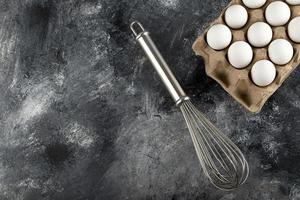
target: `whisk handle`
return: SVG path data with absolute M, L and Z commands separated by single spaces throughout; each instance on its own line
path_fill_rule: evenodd
M 137 40 L 141 46 L 154 67 L 172 97 L 176 104 L 176 105 L 180 105 L 183 101 L 189 99 L 178 82 L 168 65 L 162 56 L 154 43 L 151 38 L 148 31 L 145 31 L 144 27 L 139 23 L 139 22 L 135 21 L 131 23 L 130 27 Z

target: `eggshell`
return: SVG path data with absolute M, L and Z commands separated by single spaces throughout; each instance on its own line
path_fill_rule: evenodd
M 294 52 L 293 47 L 291 44 L 291 43 L 284 39 L 277 39 L 273 41 L 272 41 L 268 48 L 268 54 L 271 61 L 276 64 L 280 65 L 284 65 L 290 62 L 293 56 Z
M 291 40 L 292 40 L 297 43 L 300 43 L 300 17 L 295 17 L 295 18 L 291 20 L 288 26 L 288 34 Z
M 272 39 L 273 35 L 272 29 L 267 23 L 261 22 L 257 22 L 253 24 L 252 24 L 248 30 L 247 33 L 247 37 L 250 44 L 255 47 L 263 47 L 269 44 Z
M 275 1 L 271 3 L 270 3 L 266 9 L 265 14 L 266 19 L 269 24 L 273 26 L 281 26 L 287 23 L 290 18 L 291 14 L 291 11 L 289 7 L 285 2 L 279 1 Z
M 266 0 L 243 0 L 243 3 L 249 8 L 255 9 L 256 8 L 262 7 L 266 2 Z
M 216 50 L 221 50 L 226 48 L 230 43 L 232 39 L 232 35 L 231 30 L 225 25 L 221 24 L 218 24 L 214 25 L 208 30 L 206 38 L 207 40 L 208 45 L 212 48 Z
M 239 5 L 233 5 L 229 7 L 228 7 L 226 11 L 225 12 L 225 21 L 228 26 L 232 28 L 237 29 L 242 27 L 247 23 L 248 19 L 248 15 L 247 11 L 243 6 Z
M 251 77 L 253 82 L 257 85 L 262 87 L 270 85 L 274 80 L 276 76 L 276 69 L 273 63 L 268 60 L 259 60 L 261 61 L 257 61 L 253 66 L 251 70 Z
M 251 62 L 253 58 L 253 51 L 251 47 L 247 42 L 241 41 L 236 41 L 238 42 L 234 42 L 229 48 L 228 53 L 228 59 L 230 63 L 233 67 L 238 68 L 238 69 L 247 67 Z
M 285 1 L 291 5 L 300 5 L 300 0 L 287 0 Z

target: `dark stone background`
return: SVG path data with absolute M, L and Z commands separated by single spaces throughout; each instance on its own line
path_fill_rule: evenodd
M 0 0 L 0 200 L 73 200 L 158 199 L 239 200 L 300 199 L 300 98 L 300 70 L 297 69 L 267 103 L 260 114 L 250 114 L 236 102 L 214 81 L 205 75 L 202 59 L 195 56 L 191 49 L 192 43 L 208 23 L 217 17 L 228 1 L 218 0 L 77 0 Z M 215 189 L 204 176 L 201 170 L 189 135 L 180 112 L 175 106 L 155 72 L 131 34 L 128 27 L 129 23 L 136 19 L 141 21 L 148 30 L 152 31 L 152 36 L 181 83 L 196 105 L 201 110 L 226 134 L 240 147 L 247 157 L 251 170 L 248 182 L 236 191 L 224 192 Z

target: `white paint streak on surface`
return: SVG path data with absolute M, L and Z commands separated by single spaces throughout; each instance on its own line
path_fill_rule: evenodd
M 15 60 L 13 54 L 14 56 L 14 53 L 17 41 L 17 36 L 14 30 L 12 30 L 16 27 L 11 26 L 11 19 L 7 16 L 5 16 L 1 19 L 0 17 L 0 41 L 1 45 L 0 46 L 0 84 L 6 81 L 7 73 L 12 65 L 14 65 Z
M 144 110 L 147 117 L 147 118 L 152 119 L 153 119 L 153 113 L 156 113 L 157 111 L 157 109 L 154 102 L 153 103 L 153 99 L 150 97 L 152 97 L 149 93 L 148 91 L 145 91 L 144 99 L 143 103 L 144 101 Z
M 90 61 L 92 65 L 96 65 L 97 63 L 101 61 L 102 62 L 109 63 L 108 60 L 108 50 L 104 47 L 102 43 L 100 43 L 100 45 L 98 40 L 92 40 L 92 46 L 91 48 L 93 51 L 94 58 Z M 100 30 L 98 32 L 99 38 L 101 38 L 102 39 L 104 43 L 109 43 L 110 37 L 110 36 L 107 32 Z M 106 67 L 109 68 L 109 66 Z
M 24 124 L 28 121 L 31 120 L 36 117 L 41 115 L 41 114 L 45 113 L 50 106 L 54 98 L 55 92 L 50 86 L 48 81 L 45 81 L 35 86 L 23 102 L 18 114 L 17 120 L 20 124 Z
M 81 7 L 81 13 L 84 15 L 92 15 L 100 13 L 100 11 L 102 10 L 102 6 L 99 1 L 96 5 L 94 5 L 90 3 L 85 4 L 82 6 Z
M 135 95 L 136 93 L 136 89 L 134 85 L 132 84 L 134 83 L 131 84 L 127 87 L 126 92 L 131 95 Z
M 90 101 L 95 99 L 99 97 L 101 93 L 108 91 L 110 91 L 113 87 L 114 73 L 112 69 L 108 67 L 102 71 L 95 76 L 95 83 L 97 87 L 97 88 L 90 93 Z
M 16 34 L 10 35 L 11 33 L 7 31 L 7 27 L 10 22 L 10 18 L 9 20 L 7 16 L 4 16 L 2 20 L 0 22 L 0 39 L 1 43 L 0 50 L 0 55 L 1 61 L 5 60 L 5 59 L 7 56 L 14 48 L 16 40 Z
M 102 71 L 96 75 L 96 80 L 97 84 L 99 87 L 99 89 L 101 89 L 108 85 L 110 85 L 111 82 L 114 78 L 113 74 L 114 74 L 113 70 L 112 70 L 108 68 L 106 68 L 106 69 Z
M 59 181 L 56 181 L 58 180 L 54 177 L 50 177 L 42 186 L 43 188 L 43 192 L 46 192 L 44 193 L 51 191 L 62 192 L 64 188 L 63 187 Z
M 76 122 L 72 122 L 67 128 L 65 135 L 69 143 L 76 144 L 84 148 L 88 148 L 93 144 L 95 139 L 94 139 L 92 131 L 85 127 L 81 125 Z
M 278 160 L 279 149 L 281 148 L 282 144 L 277 142 L 275 138 L 274 138 L 269 135 L 267 135 L 263 140 L 263 149 L 268 153 L 269 157 L 273 159 L 276 163 Z
M 226 115 L 228 115 L 228 111 L 225 102 L 220 102 L 216 104 L 215 113 L 216 119 L 216 123 L 214 123 L 217 128 L 224 134 L 229 134 L 232 132 L 232 128 L 231 124 L 236 122 L 234 122 L 233 123 L 232 118 L 230 118 Z M 208 115 L 207 118 L 211 121 L 213 120 L 209 119 L 209 116 Z
M 58 72 L 60 73 L 55 74 L 55 81 L 56 85 L 60 86 L 60 87 L 64 84 L 65 78 L 64 74 L 62 72 Z
M 10 113 L 5 122 L 5 126 L 4 128 L 8 134 L 4 136 L 8 138 L 3 138 L 1 142 L 5 145 L 16 146 L 21 142 L 23 137 L 17 134 L 16 127 L 19 127 L 18 130 L 26 130 L 30 122 L 37 119 L 42 115 L 47 112 L 52 103 L 57 99 L 54 89 L 51 87 L 51 83 L 47 80 L 46 81 L 24 88 L 23 95 L 27 95 L 25 99 L 22 102 L 19 109 L 17 111 Z M 9 140 L 9 143 L 5 142 Z M 13 135 L 9 135 L 13 133 Z M 10 138 L 13 137 L 14 139 Z
M 159 3 L 163 6 L 170 9 L 176 9 L 178 7 L 179 1 L 180 0 L 159 0 Z
M 299 200 L 300 198 L 300 190 L 299 186 L 295 185 L 294 184 L 290 191 L 289 195 L 289 199 L 292 200 Z
M 18 71 L 20 64 L 19 58 L 18 57 L 15 63 L 15 65 L 13 77 L 12 81 L 9 87 L 11 90 L 16 84 L 18 79 L 18 75 L 19 69 Z
M 25 180 L 21 180 L 18 185 L 18 187 L 23 187 L 30 188 L 39 189 L 41 188 L 39 184 L 38 185 L 37 181 L 31 178 L 26 178 Z

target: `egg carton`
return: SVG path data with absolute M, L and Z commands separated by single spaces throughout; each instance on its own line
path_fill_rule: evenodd
M 257 9 L 251 9 L 246 7 L 241 0 L 232 0 L 226 8 L 222 12 L 220 16 L 213 22 L 209 26 L 199 38 L 194 42 L 193 47 L 194 52 L 204 58 L 206 74 L 219 83 L 230 95 L 251 112 L 258 113 L 268 99 L 281 85 L 284 81 L 298 65 L 300 60 L 300 44 L 292 41 L 288 36 L 287 32 L 288 22 L 283 26 L 275 27 L 271 26 L 273 31 L 273 36 L 272 41 L 276 39 L 286 39 L 291 43 L 294 49 L 294 55 L 291 61 L 285 65 L 275 65 L 277 74 L 275 80 L 269 85 L 265 87 L 260 87 L 254 84 L 251 79 L 251 69 L 255 62 L 264 59 L 270 60 L 268 56 L 268 46 L 261 48 L 256 48 L 252 46 L 253 50 L 253 59 L 250 65 L 242 69 L 237 69 L 230 65 L 227 58 L 227 54 L 229 46 L 225 49 L 218 51 L 211 48 L 206 41 L 206 33 L 211 26 L 215 24 L 222 24 L 226 25 L 224 18 L 224 13 L 229 6 L 237 4 L 245 7 L 248 13 L 248 23 L 240 29 L 231 29 L 232 35 L 232 39 L 231 44 L 236 41 L 247 41 L 247 30 L 255 22 L 267 22 L 264 15 L 265 9 L 274 0 L 267 0 L 266 4 L 262 7 Z M 289 5 L 291 10 L 291 17 L 289 21 L 295 17 L 300 15 L 300 5 L 294 6 Z

